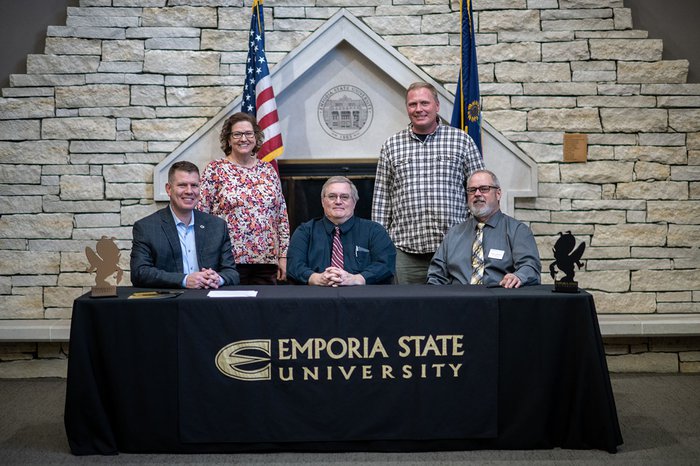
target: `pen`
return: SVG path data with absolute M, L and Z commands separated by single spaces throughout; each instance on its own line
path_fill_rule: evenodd
M 154 291 L 135 292 L 131 295 L 132 297 L 141 298 L 158 297 L 156 296 L 164 295 L 177 294 L 171 291 L 154 290 Z

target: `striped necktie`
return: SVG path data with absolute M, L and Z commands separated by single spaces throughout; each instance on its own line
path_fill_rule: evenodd
M 485 223 L 478 223 L 477 226 L 476 236 L 472 246 L 472 274 L 470 284 L 475 285 L 483 284 L 484 266 L 483 241 L 483 230 Z
M 343 269 L 344 262 L 343 255 L 343 248 L 342 244 L 340 240 L 340 229 L 337 225 L 335 228 L 333 238 L 333 243 L 331 257 L 331 266 Z

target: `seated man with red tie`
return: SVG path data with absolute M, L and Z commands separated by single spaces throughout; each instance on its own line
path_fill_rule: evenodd
M 287 265 L 287 275 L 294 282 L 304 284 L 322 286 L 344 286 L 374 284 L 387 284 L 392 282 L 395 271 L 396 250 L 386 230 L 376 222 L 354 216 L 355 205 L 359 199 L 357 188 L 347 177 L 335 176 L 326 181 L 321 190 L 321 200 L 325 216 L 307 222 L 299 226 L 292 236 L 288 250 Z
M 472 173 L 467 182 L 467 201 L 471 215 L 469 219 L 453 227 L 448 231 L 430 263 L 427 280 L 429 284 L 483 284 L 489 286 L 501 286 L 505 288 L 517 288 L 523 285 L 535 285 L 540 283 L 541 264 L 536 244 L 532 232 L 528 226 L 500 211 L 501 190 L 499 182 L 495 174 L 487 170 L 479 170 Z

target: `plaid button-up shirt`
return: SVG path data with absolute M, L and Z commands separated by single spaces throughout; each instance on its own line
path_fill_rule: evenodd
M 432 253 L 436 251 L 447 230 L 454 225 L 466 220 L 468 216 L 467 198 L 465 189 L 467 178 L 473 171 L 484 168 L 483 161 L 474 142 L 464 131 L 440 123 L 436 130 L 422 141 L 413 133 L 411 126 L 390 137 L 382 146 L 377 168 L 373 198 L 372 219 L 385 227 L 397 248 L 408 253 Z

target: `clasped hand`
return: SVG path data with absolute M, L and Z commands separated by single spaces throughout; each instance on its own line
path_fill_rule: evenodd
M 202 268 L 201 271 L 188 274 L 186 280 L 186 287 L 194 289 L 216 289 L 219 287 L 220 277 L 218 273 L 211 269 Z
M 365 284 L 364 277 L 360 274 L 354 275 L 342 269 L 332 266 L 327 268 L 321 273 L 313 273 L 309 279 L 309 284 L 320 286 L 329 286 L 333 287 L 344 286 L 361 285 Z

